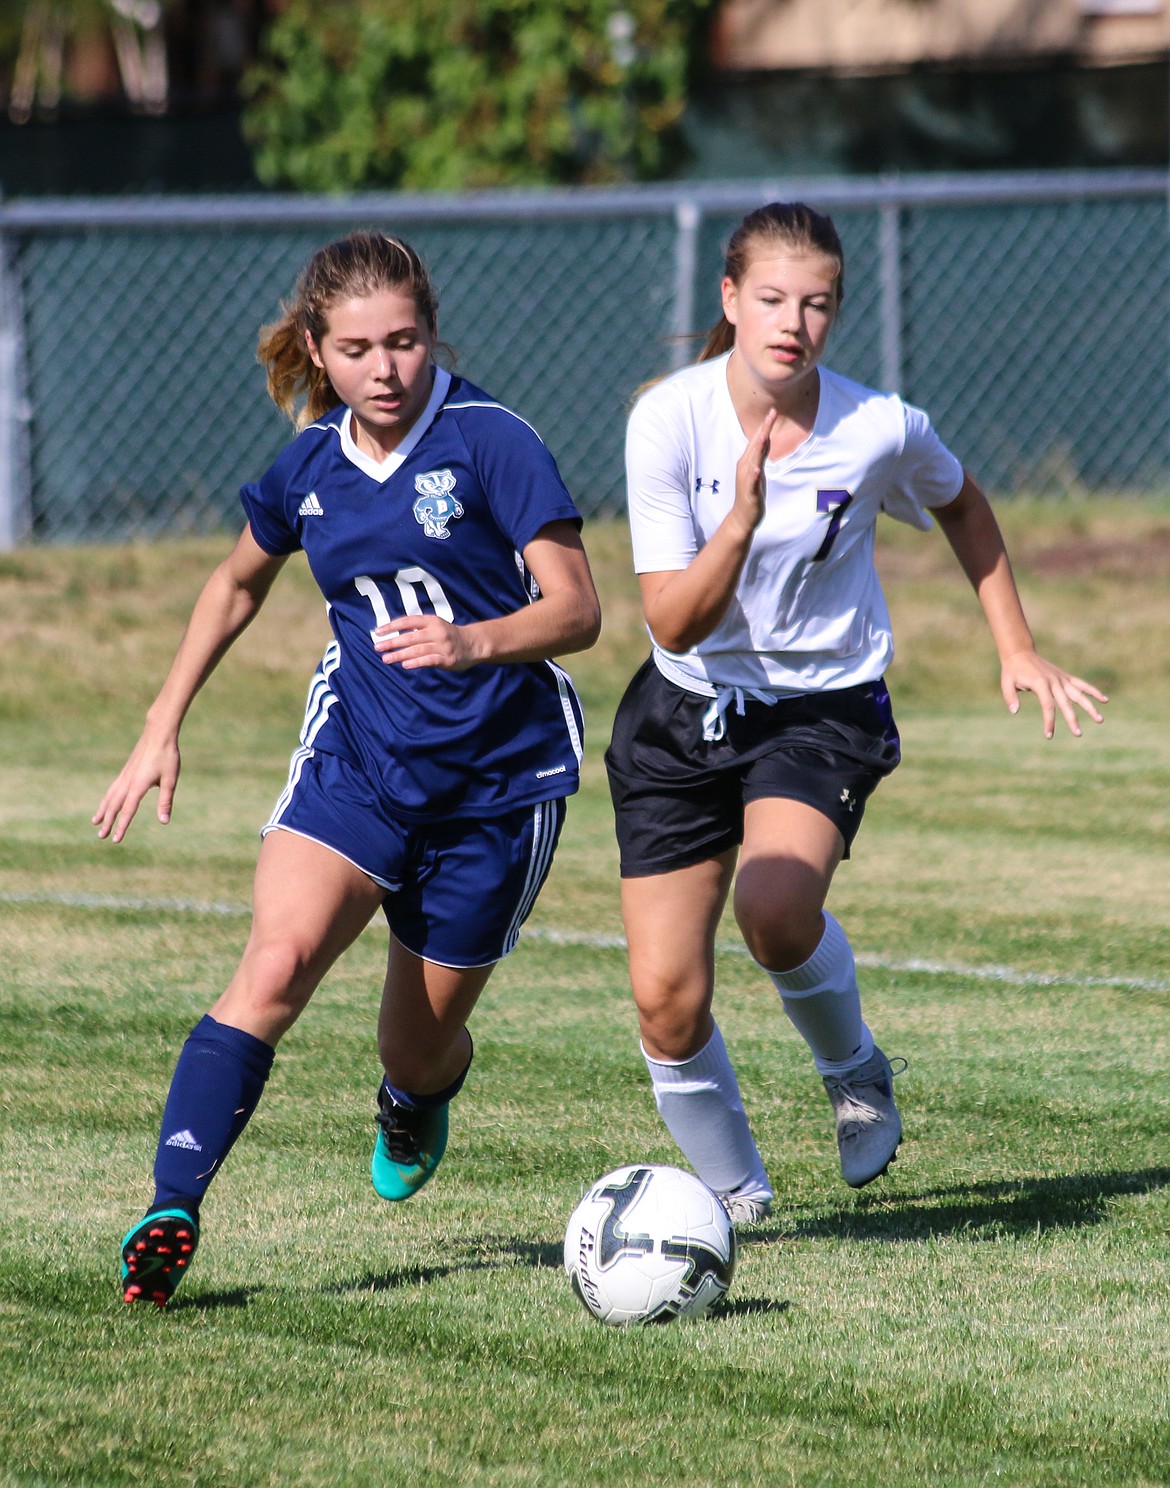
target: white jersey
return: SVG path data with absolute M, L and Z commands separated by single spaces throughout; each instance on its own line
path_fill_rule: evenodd
M 951 502 L 963 484 L 962 466 L 936 435 L 926 414 L 895 396 L 878 393 L 821 367 L 819 407 L 812 432 L 791 455 L 766 463 L 766 512 L 755 533 L 729 610 L 712 634 L 684 653 L 671 653 L 654 642 L 654 660 L 664 675 L 686 689 L 710 696 L 726 688 L 783 695 L 842 688 L 879 679 L 894 655 L 889 613 L 874 563 L 874 529 L 880 512 L 924 530 L 932 525 L 926 510 Z M 682 369 L 645 392 L 630 414 L 626 449 L 628 499 L 635 572 L 684 570 L 721 523 L 734 502 L 737 463 L 747 444 L 726 383 L 729 354 Z

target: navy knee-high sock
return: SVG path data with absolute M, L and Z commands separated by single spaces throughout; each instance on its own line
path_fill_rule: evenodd
M 257 1106 L 274 1059 L 274 1048 L 250 1034 L 206 1016 L 193 1028 L 180 1053 L 165 1106 L 154 1168 L 156 1190 L 151 1209 L 181 1207 L 195 1216 L 209 1184 Z

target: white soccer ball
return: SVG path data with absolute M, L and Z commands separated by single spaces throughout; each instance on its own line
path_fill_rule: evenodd
M 678 1168 L 642 1164 L 623 1167 L 605 1175 L 592 1185 L 569 1219 L 564 1246 L 564 1265 L 574 1290 L 588 1311 L 605 1323 L 617 1325 L 703 1317 L 725 1296 L 732 1279 L 736 1258 L 735 1232 L 717 1195 L 695 1176 Z

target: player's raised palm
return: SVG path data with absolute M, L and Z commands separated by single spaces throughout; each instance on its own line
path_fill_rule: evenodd
M 777 418 L 777 411 L 770 408 L 737 464 L 734 513 L 742 520 L 748 530 L 754 530 L 763 518 L 766 502 L 765 465 L 768 455 L 772 430 Z

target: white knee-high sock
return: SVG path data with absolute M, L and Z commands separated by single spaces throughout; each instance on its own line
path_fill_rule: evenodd
M 708 1043 L 695 1055 L 682 1062 L 658 1061 L 642 1050 L 651 1077 L 656 1104 L 674 1140 L 698 1176 L 715 1192 L 771 1199 L 772 1191 L 743 1107 L 738 1084 L 717 1024 Z
M 824 932 L 815 952 L 805 963 L 785 972 L 767 972 L 780 994 L 785 1012 L 812 1052 L 820 1075 L 839 1075 L 866 1061 L 873 1054 L 874 1040 L 862 1017 L 854 957 L 845 932 L 832 915 L 824 911 Z

